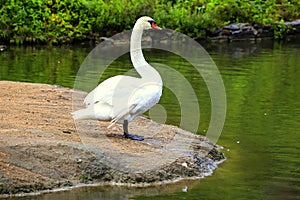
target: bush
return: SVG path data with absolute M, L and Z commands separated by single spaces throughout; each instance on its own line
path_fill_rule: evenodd
M 1 9 L 0 12 L 0 41 L 15 43 L 67 43 L 86 40 L 101 36 L 111 36 L 116 33 L 126 30 L 131 29 L 136 19 L 143 15 L 153 16 L 158 22 L 162 26 L 182 32 L 192 37 L 199 37 L 205 35 L 206 30 L 211 30 L 218 26 L 222 26 L 234 22 L 245 22 L 265 24 L 274 24 L 288 20 L 293 20 L 299 17 L 300 9 L 300 3 L 296 0 L 256 0 L 252 1 L 248 0 L 191 0 L 193 1 L 183 0 L 172 1 L 134 0 L 130 1 L 124 0 L 115 1 L 101 0 L 0 0 Z
M 88 6 L 81 1 L 65 0 L 29 0 L 25 1 L 21 0 L 7 0 L 2 7 L 0 13 L 2 29 L 5 34 L 1 35 L 2 39 L 7 40 L 9 39 L 11 43 L 36 42 L 40 42 L 44 43 L 49 41 L 55 43 L 60 41 L 69 42 L 74 40 L 82 40 L 92 33 L 93 18 L 90 14 L 90 10 Z

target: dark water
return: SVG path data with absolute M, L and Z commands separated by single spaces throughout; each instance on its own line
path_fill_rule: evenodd
M 270 42 L 218 44 L 206 47 L 221 73 L 225 85 L 227 98 L 227 114 L 224 129 L 217 143 L 223 146 L 227 159 L 210 177 L 196 181 L 186 181 L 175 184 L 146 188 L 104 187 L 89 187 L 32 197 L 20 198 L 25 199 L 128 199 L 223 199 L 300 199 L 300 145 L 300 41 L 292 41 L 281 44 Z M 91 49 L 80 47 L 69 47 L 11 47 L 6 51 L 0 53 L 0 80 L 9 80 L 55 84 L 73 88 L 74 79 L 81 63 Z M 169 64 L 186 76 L 189 81 L 193 84 L 192 72 L 184 68 L 184 61 L 177 56 L 166 52 L 156 51 L 145 51 L 145 57 L 151 61 L 168 60 Z M 210 113 L 209 95 L 204 82 L 194 88 L 201 88 L 201 92 L 197 93 L 201 106 L 201 121 L 198 132 L 204 134 L 207 129 Z M 167 111 L 168 115 L 167 123 L 178 124 L 178 119 L 180 115 L 179 105 L 170 91 L 165 89 L 161 103 Z M 130 68 L 129 55 L 124 55 L 116 63 L 111 72 L 107 71 L 107 76 L 114 75 L 123 71 L 117 64 L 121 62 Z M 187 192 L 181 191 L 184 186 L 189 187 Z

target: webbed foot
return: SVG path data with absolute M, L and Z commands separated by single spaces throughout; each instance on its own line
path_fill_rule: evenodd
M 140 136 L 127 133 L 124 133 L 125 138 L 131 139 L 132 140 L 143 141 L 144 139 L 144 138 Z

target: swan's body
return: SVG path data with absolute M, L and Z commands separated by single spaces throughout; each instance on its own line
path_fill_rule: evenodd
M 131 35 L 130 50 L 130 56 L 134 67 L 141 77 L 142 78 L 138 78 L 120 75 L 109 78 L 100 84 L 92 91 L 87 95 L 84 101 L 86 108 L 72 113 L 75 120 L 76 119 L 91 119 L 107 121 L 112 121 L 110 126 L 116 123 L 123 123 L 124 133 L 126 138 L 130 138 L 134 140 L 144 140 L 141 137 L 129 134 L 128 129 L 128 123 L 132 121 L 134 118 L 148 110 L 159 101 L 162 91 L 162 81 L 159 73 L 146 62 L 143 55 L 141 47 L 141 41 L 143 30 L 151 28 L 161 29 L 156 24 L 154 20 L 149 17 L 140 17 L 135 24 Z

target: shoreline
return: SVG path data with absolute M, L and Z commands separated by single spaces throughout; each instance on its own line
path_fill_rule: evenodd
M 118 187 L 139 188 L 144 188 L 155 187 L 163 185 L 167 185 L 176 184 L 185 181 L 196 181 L 202 179 L 203 179 L 208 176 L 212 176 L 213 174 L 213 170 L 212 172 L 202 177 L 194 177 L 180 178 L 172 180 L 156 182 L 152 183 L 146 183 L 130 184 L 113 182 L 101 183 L 81 183 L 71 186 L 59 187 L 51 189 L 43 190 L 36 191 L 27 193 L 21 192 L 23 193 L 9 194 L 0 194 L 0 199 L 4 198 L 19 197 L 25 197 L 36 196 L 53 193 L 61 192 L 65 192 L 77 189 L 85 188 L 100 187 L 110 186 L 111 187 Z M 226 161 L 226 159 L 223 160 L 217 163 L 219 165 Z

